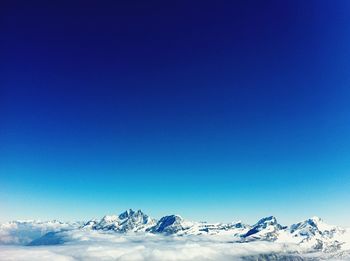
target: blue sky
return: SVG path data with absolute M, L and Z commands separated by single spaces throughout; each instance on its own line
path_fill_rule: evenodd
M 0 133 L 0 220 L 25 218 L 58 219 L 86 219 L 131 208 L 139 208 L 156 217 L 177 212 L 190 219 L 216 221 L 242 220 L 253 223 L 262 216 L 274 215 L 287 224 L 316 214 L 331 223 L 349 225 L 350 211 L 347 207 L 350 197 L 350 88 L 350 4 L 346 1 L 292 1 L 242 2 L 222 1 L 217 3 L 201 1 L 189 3 L 115 3 L 111 5 L 44 5 L 3 6 L 1 17 Z

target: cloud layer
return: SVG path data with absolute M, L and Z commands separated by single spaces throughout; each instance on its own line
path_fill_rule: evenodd
M 241 244 L 235 244 L 223 238 L 194 236 L 194 237 L 168 237 L 156 235 L 118 235 L 110 233 L 102 233 L 87 231 L 82 231 L 78 232 L 65 232 L 59 235 L 68 240 L 64 245 L 48 246 L 0 246 L 0 260 L 7 261 L 13 260 L 20 261 L 44 260 L 57 261 L 85 260 L 87 261 L 98 260 L 137 261 L 204 261 L 213 260 L 217 261 L 240 260 L 242 256 L 249 256 L 261 254 L 278 253 L 288 253 L 293 250 L 293 246 L 289 246 L 268 242 L 253 242 Z

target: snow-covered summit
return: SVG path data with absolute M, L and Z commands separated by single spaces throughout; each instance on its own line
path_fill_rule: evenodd
M 329 225 L 324 222 L 321 218 L 317 217 L 313 217 L 311 218 L 292 225 L 290 227 L 290 232 L 293 234 L 300 236 L 313 236 L 318 234 L 323 235 L 328 237 L 332 237 L 336 232 L 341 232 L 342 229 L 336 226 Z
M 294 224 L 289 227 L 288 231 L 291 237 L 291 241 L 295 242 L 302 247 L 308 249 L 321 250 L 327 252 L 333 251 L 339 249 L 343 243 L 342 237 L 346 230 L 336 226 L 326 224 L 320 217 L 313 217 L 295 224 Z
M 155 225 L 156 221 L 145 214 L 140 210 L 135 211 L 130 209 L 118 215 L 108 215 L 104 216 L 100 221 L 96 220 L 96 219 L 88 221 L 82 228 L 90 228 L 96 230 L 112 230 L 118 232 L 127 232 L 131 231 L 135 232 L 140 231 L 145 231 L 151 226 Z
M 255 240 L 267 240 L 271 241 L 276 240 L 278 236 L 278 232 L 284 228 L 286 228 L 278 223 L 276 218 L 274 216 L 270 216 L 261 219 L 254 225 L 252 227 L 248 232 L 242 235 L 242 239 L 243 237 L 246 241 Z
M 168 215 L 170 216 L 165 216 L 160 219 L 155 226 L 149 229 L 150 232 L 154 233 L 158 233 L 173 234 L 190 229 L 193 225 L 193 223 L 185 220 L 180 216 L 178 215 Z

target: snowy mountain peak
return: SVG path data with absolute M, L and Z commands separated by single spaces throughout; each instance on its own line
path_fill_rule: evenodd
M 339 249 L 343 243 L 341 243 L 343 234 L 347 231 L 339 227 L 326 224 L 321 218 L 313 217 L 295 224 L 291 225 L 288 231 L 290 236 L 293 238 L 293 241 L 306 248 L 321 251 L 327 252 L 331 252 Z
M 125 219 L 133 215 L 134 215 L 135 211 L 134 211 L 131 209 L 124 211 L 123 213 L 119 214 L 119 219 Z
M 192 224 L 191 222 L 188 222 L 184 220 L 181 216 L 177 215 L 168 215 L 170 216 L 165 216 L 160 219 L 155 226 L 150 229 L 150 231 L 154 233 L 158 233 L 173 234 L 190 228 Z
M 326 224 L 321 218 L 317 217 L 313 217 L 308 219 L 292 225 L 290 227 L 290 232 L 302 236 L 310 236 L 319 234 L 330 235 L 337 231 L 339 231 L 343 230 L 338 227 Z
M 145 214 L 140 210 L 136 211 L 129 209 L 118 215 L 119 216 L 113 215 L 107 215 L 102 218 L 99 222 L 92 220 L 85 224 L 83 228 L 90 228 L 96 230 L 113 230 L 117 232 L 140 231 L 144 231 L 151 226 L 155 225 L 156 221 Z
M 277 221 L 277 219 L 273 216 L 270 216 L 263 218 L 258 221 L 255 225 L 256 226 L 261 226 L 265 228 L 266 226 L 270 225 L 274 225 L 278 224 Z
M 269 216 L 259 220 L 246 234 L 242 235 L 242 237 L 246 240 L 267 240 L 272 241 L 277 239 L 278 235 L 278 231 L 284 228 L 284 227 L 279 224 L 274 216 Z

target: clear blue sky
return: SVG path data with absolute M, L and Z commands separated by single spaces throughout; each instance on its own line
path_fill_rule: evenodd
M 139 208 L 156 217 L 177 212 L 190 220 L 229 221 L 240 219 L 251 223 L 266 215 L 274 215 L 286 224 L 315 215 L 320 216 L 330 223 L 350 225 L 350 124 L 350 1 L 313 1 L 174 1 L 145 2 L 121 1 L 79 5 L 48 2 L 44 5 L 1 3 L 0 19 L 0 210 L 0 221 L 23 218 L 60 219 L 86 219 L 131 208 Z

